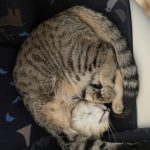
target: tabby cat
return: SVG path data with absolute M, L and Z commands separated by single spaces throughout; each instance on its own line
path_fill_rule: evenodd
M 88 145 L 89 149 L 116 149 L 122 145 L 120 144 L 106 143 L 99 139 L 109 127 L 109 114 L 110 110 L 103 104 L 112 102 L 112 109 L 117 114 L 128 114 L 132 107 L 132 103 L 137 97 L 139 84 L 137 70 L 133 56 L 127 46 L 126 40 L 122 36 L 114 24 L 101 14 L 87 8 L 80 6 L 74 6 L 39 25 L 30 35 L 24 43 L 18 55 L 16 64 L 14 70 L 14 78 L 15 84 L 22 97 L 24 104 L 31 113 L 38 124 L 42 127 L 46 128 L 53 136 L 57 137 L 58 140 L 63 149 L 77 150 L 78 149 L 86 149 Z M 67 136 L 64 139 L 62 135 Z M 85 96 L 81 94 L 85 92 Z

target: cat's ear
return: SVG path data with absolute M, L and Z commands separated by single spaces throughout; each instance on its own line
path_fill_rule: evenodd
M 150 0 L 136 0 L 139 5 L 143 7 L 146 13 L 150 16 Z

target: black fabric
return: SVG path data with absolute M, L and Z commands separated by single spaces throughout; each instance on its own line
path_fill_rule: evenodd
M 29 33 L 32 29 L 35 24 L 36 14 L 36 8 L 33 0 L 0 0 L 0 42 L 4 42 L 16 44 L 20 44 L 28 35 Z
M 147 128 L 143 129 L 127 130 L 125 131 L 116 133 L 115 136 L 115 140 L 113 136 L 109 136 L 106 138 L 105 139 L 106 141 L 117 142 L 123 142 L 124 144 L 117 150 L 149 150 L 150 148 L 150 128 Z M 38 140 L 25 150 L 48 150 L 52 148 L 51 141 L 55 142 L 55 145 L 57 145 L 57 143 L 51 136 L 45 136 Z M 87 144 L 87 149 L 89 149 L 91 144 L 93 143 L 93 140 L 89 140 Z M 133 146 L 131 147 L 128 146 L 127 143 L 133 144 Z M 55 147 L 56 149 L 58 148 L 58 150 L 61 148 L 59 147 Z
M 84 5 L 104 14 L 111 20 L 116 24 L 126 38 L 130 48 L 132 51 L 132 31 L 130 13 L 130 8 L 128 0 L 76 0 L 20 0 L 0 0 L 0 150 L 12 150 L 29 149 L 29 148 L 38 150 L 41 149 L 45 150 L 48 149 L 56 149 L 57 143 L 53 138 L 49 137 L 50 141 L 46 143 L 46 138 L 49 134 L 44 130 L 37 126 L 29 113 L 25 108 L 19 95 L 15 88 L 12 77 L 12 72 L 20 45 L 24 41 L 28 34 L 36 25 L 50 17 L 74 5 Z M 136 103 L 131 114 L 125 119 L 119 119 L 111 118 L 112 121 L 117 131 L 122 133 L 117 140 L 126 141 L 130 135 L 132 138 L 133 133 L 131 130 L 136 128 Z M 18 11 L 21 17 L 20 26 L 15 24 L 16 10 Z M 126 129 L 131 129 L 127 137 L 122 139 L 123 134 Z M 15 18 L 7 17 L 8 13 L 8 9 L 11 9 L 11 13 Z M 106 135 L 105 139 L 111 140 Z M 8 21 L 9 19 L 13 19 L 13 21 Z M 140 138 L 144 139 L 144 135 Z M 133 139 L 141 139 L 133 137 Z M 7 18 L 4 21 L 3 17 Z M 145 133 L 145 131 L 140 131 L 143 132 Z

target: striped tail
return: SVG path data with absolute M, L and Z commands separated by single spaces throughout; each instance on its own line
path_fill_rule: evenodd
M 118 63 L 118 65 L 121 71 L 123 78 L 123 101 L 125 109 L 123 114 L 120 115 L 126 116 L 131 112 L 134 101 L 135 101 L 138 94 L 139 88 L 139 83 L 137 69 L 134 58 L 132 53 L 128 48 L 127 43 L 125 39 L 121 34 L 115 25 L 104 16 L 101 14 L 93 11 L 84 7 L 76 6 L 71 9 L 71 12 L 76 15 L 83 21 L 87 24 L 94 30 L 98 37 L 99 37 L 105 41 L 111 43 L 114 48 L 116 55 Z

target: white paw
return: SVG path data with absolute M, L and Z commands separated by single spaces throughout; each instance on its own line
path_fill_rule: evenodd
M 112 108 L 114 113 L 118 114 L 122 114 L 124 109 L 124 107 L 122 103 L 120 102 L 116 102 L 112 103 Z

